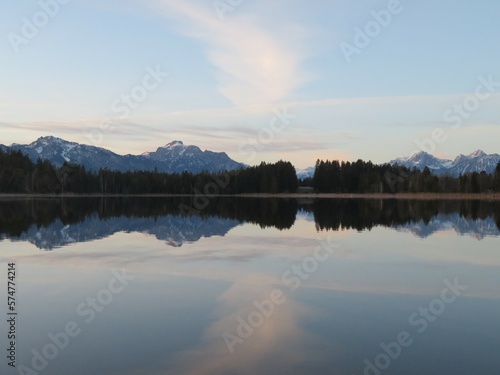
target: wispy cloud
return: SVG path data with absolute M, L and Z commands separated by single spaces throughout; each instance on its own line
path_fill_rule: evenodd
M 218 91 L 235 104 L 241 106 L 275 102 L 283 99 L 295 89 L 308 79 L 301 68 L 301 64 L 306 55 L 300 47 L 300 41 L 296 38 L 292 41 L 277 32 L 264 29 L 255 14 L 251 16 L 239 10 L 223 20 L 219 19 L 213 8 L 204 8 L 191 2 L 179 0 L 150 0 L 150 4 L 158 8 L 164 16 L 178 22 L 179 31 L 190 37 L 200 39 L 205 45 L 205 53 L 209 61 L 217 68 Z M 280 28 L 282 33 L 285 25 L 275 26 L 280 24 L 279 20 L 275 20 L 274 30 Z

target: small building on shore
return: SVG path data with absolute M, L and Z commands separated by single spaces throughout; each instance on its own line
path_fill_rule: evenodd
M 297 189 L 297 193 L 300 194 L 314 194 L 314 188 L 310 187 L 298 187 Z

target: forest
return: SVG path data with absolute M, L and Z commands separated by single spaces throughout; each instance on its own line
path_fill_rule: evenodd
M 19 151 L 9 151 L 5 153 L 0 150 L 0 193 L 48 193 L 55 194 L 64 193 L 87 194 L 202 194 L 207 195 L 257 193 L 292 193 L 297 190 L 298 182 L 295 170 L 292 163 L 281 161 L 272 164 L 262 163 L 258 166 L 229 172 L 211 173 L 205 172 L 194 174 L 188 172 L 169 174 L 156 171 L 141 171 L 121 172 L 102 169 L 97 172 L 88 171 L 83 166 L 67 163 L 58 168 L 49 162 L 40 159 L 35 163 Z
M 326 161 L 318 160 L 316 163 L 314 177 L 305 182 L 319 193 L 357 193 L 361 194 L 372 193 L 461 193 L 470 194 L 479 193 L 500 192 L 500 162 L 493 174 L 481 173 L 474 172 L 456 177 L 435 175 L 427 167 L 422 171 L 388 164 L 378 165 L 360 160 L 353 162 Z
M 299 181 L 293 165 L 289 162 L 281 160 L 275 163 L 261 163 L 260 165 L 229 172 L 210 173 L 206 172 L 194 174 L 188 172 L 169 174 L 156 171 L 141 171 L 121 172 L 102 169 L 96 172 L 86 170 L 83 166 L 67 163 L 58 168 L 46 160 L 31 161 L 29 157 L 18 151 L 9 151 L 5 152 L 0 150 L 0 193 L 58 194 L 63 193 L 86 194 L 191 194 L 208 196 L 259 193 L 275 194 L 296 192 L 299 186 L 312 187 L 316 193 L 348 193 L 352 194 L 387 193 L 483 193 L 500 192 L 500 162 L 493 174 L 481 173 L 476 172 L 455 177 L 434 175 L 428 168 L 420 170 L 388 165 L 378 165 L 360 160 L 353 162 L 326 161 L 320 160 L 316 161 L 314 177 Z

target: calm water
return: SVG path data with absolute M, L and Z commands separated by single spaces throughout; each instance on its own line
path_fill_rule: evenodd
M 16 298 L 18 314 L 16 324 L 17 369 L 8 368 L 5 354 L 0 360 L 1 374 L 18 374 L 21 365 L 43 374 L 118 374 L 127 375 L 150 374 L 373 374 L 454 374 L 500 374 L 500 204 L 492 202 L 466 201 L 458 202 L 331 200 L 214 199 L 201 212 L 194 212 L 190 199 L 77 198 L 0 201 L 0 302 L 2 319 L 0 343 L 4 355 L 7 348 L 7 262 L 17 263 Z

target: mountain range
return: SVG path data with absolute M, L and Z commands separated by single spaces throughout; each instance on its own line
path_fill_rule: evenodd
M 459 155 L 453 160 L 438 158 L 423 151 L 416 153 L 410 157 L 403 157 L 392 160 L 388 164 L 404 166 L 411 169 L 414 168 L 421 170 L 421 171 L 428 167 L 430 171 L 437 175 L 447 175 L 457 177 L 462 174 L 484 171 L 489 174 L 494 173 L 496 167 L 500 161 L 500 154 L 487 154 L 480 150 L 478 150 L 468 155 Z
M 224 152 L 202 151 L 199 147 L 191 145 L 186 146 L 180 141 L 174 141 L 151 152 L 145 152 L 140 155 L 120 155 L 103 148 L 71 142 L 51 136 L 46 136 L 26 145 L 14 144 L 10 146 L 0 145 L 0 149 L 18 150 L 27 155 L 35 162 L 38 158 L 49 161 L 58 167 L 62 166 L 65 161 L 85 166 L 88 170 L 96 171 L 102 168 L 120 171 L 152 170 L 156 169 L 161 172 L 172 173 L 181 173 L 185 171 L 196 173 L 203 171 L 214 172 L 244 168 L 246 165 L 233 160 Z
M 176 140 L 158 148 L 151 152 L 145 152 L 140 155 L 120 155 L 103 148 L 71 142 L 52 136 L 44 136 L 27 145 L 14 144 L 10 146 L 0 145 L 0 150 L 18 150 L 27 155 L 35 162 L 38 158 L 49 161 L 59 167 L 68 162 L 83 165 L 89 170 L 96 171 L 102 168 L 120 171 L 155 170 L 168 173 L 181 173 L 185 171 L 196 173 L 203 171 L 214 172 L 244 168 L 248 166 L 232 159 L 224 152 L 202 151 L 199 147 L 192 145 L 185 145 L 180 141 Z M 409 157 L 399 157 L 385 164 L 398 165 L 423 170 L 427 167 L 434 173 L 438 175 L 448 175 L 456 177 L 461 174 L 484 171 L 489 174 L 493 173 L 500 160 L 500 154 L 487 154 L 480 150 L 478 150 L 468 155 L 459 155 L 453 160 L 438 158 L 424 151 L 419 152 Z M 302 179 L 314 176 L 314 166 L 303 169 L 296 169 L 298 179 Z
M 438 158 L 424 151 L 419 152 L 409 157 L 400 157 L 383 164 L 387 164 L 403 166 L 411 169 L 415 168 L 422 171 L 427 167 L 436 175 L 448 175 L 453 177 L 457 177 L 462 174 L 484 171 L 489 174 L 493 174 L 500 160 L 500 154 L 487 154 L 480 149 L 468 155 L 459 155 L 453 160 Z M 304 169 L 297 169 L 297 175 L 299 179 L 313 177 L 315 168 L 311 167 Z

